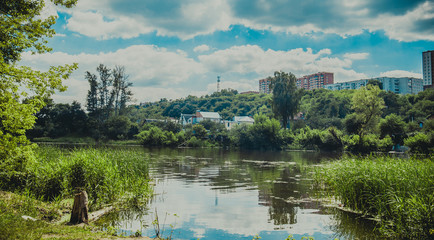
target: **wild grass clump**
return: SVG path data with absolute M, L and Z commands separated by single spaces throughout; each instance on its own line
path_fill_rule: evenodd
M 91 209 L 99 208 L 101 205 L 114 202 L 120 200 L 137 200 L 147 197 L 152 191 L 149 185 L 148 164 L 139 150 L 127 149 L 122 150 L 102 148 L 100 149 L 92 148 L 68 150 L 52 147 L 41 147 L 37 150 L 35 160 L 28 163 L 27 167 L 28 177 L 26 183 L 25 188 L 32 192 L 35 196 L 50 200 L 60 197 L 70 196 L 78 189 L 83 189 L 87 191 L 89 198 L 89 205 Z
M 432 156 L 424 159 L 413 157 L 409 159 L 403 159 L 386 156 L 354 157 L 347 156 L 340 160 L 327 163 L 316 169 L 315 179 L 318 187 L 326 190 L 340 200 L 344 206 L 371 216 L 381 219 L 381 232 L 386 235 L 400 238 L 417 239 L 432 239 L 434 226 L 434 162 Z

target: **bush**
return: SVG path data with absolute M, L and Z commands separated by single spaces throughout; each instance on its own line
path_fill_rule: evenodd
M 360 137 L 357 135 L 345 136 L 343 139 L 346 150 L 355 153 L 367 153 L 379 151 L 386 152 L 391 150 L 393 146 L 393 142 L 391 138 L 387 136 L 381 140 L 378 135 L 372 134 L 371 134 L 363 136 L 362 142 L 361 140 L 360 142 Z
M 404 145 L 410 147 L 410 151 L 412 152 L 427 153 L 432 152 L 434 147 L 434 138 L 433 133 L 429 133 L 428 135 L 423 133 L 418 133 L 404 140 Z
M 311 129 L 307 126 L 305 129 L 301 129 L 295 138 L 295 142 L 301 146 L 307 149 L 319 149 L 323 151 L 333 151 L 340 150 L 344 147 L 341 139 L 342 137 L 342 132 L 333 127 L 328 128 L 327 130 L 321 131 L 317 129 Z
M 168 131 L 164 131 L 161 129 L 155 126 L 151 126 L 149 129 L 141 132 L 136 136 L 140 143 L 146 146 L 174 146 L 178 144 L 179 142 L 178 135 L 182 136 L 182 134 L 178 134 L 176 135 L 172 132 Z

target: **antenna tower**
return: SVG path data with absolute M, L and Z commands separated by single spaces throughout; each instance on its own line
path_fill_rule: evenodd
M 220 92 L 220 76 L 217 76 L 217 92 Z

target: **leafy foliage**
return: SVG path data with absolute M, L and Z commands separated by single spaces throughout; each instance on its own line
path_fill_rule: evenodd
M 297 79 L 294 74 L 290 73 L 289 74 L 282 72 L 275 72 L 273 78 L 271 78 L 271 84 L 270 86 L 273 92 L 272 97 L 272 107 L 274 114 L 280 118 L 283 124 L 283 128 L 287 128 L 289 118 L 294 119 L 294 117 L 299 111 L 300 101 L 302 94 L 303 89 L 297 89 L 296 84 Z
M 27 159 L 32 157 L 32 147 L 25 136 L 25 132 L 33 127 L 36 117 L 34 116 L 45 104 L 45 100 L 57 90 L 62 91 L 67 90 L 62 84 L 62 80 L 67 79 L 72 72 L 77 66 L 76 64 L 56 67 L 52 66 L 47 72 L 37 71 L 25 66 L 19 67 L 14 63 L 20 59 L 22 51 L 30 50 L 36 53 L 43 53 L 51 50 L 46 45 L 47 41 L 43 38 L 53 36 L 54 32 L 51 27 L 55 22 L 54 16 L 44 20 L 38 18 L 44 5 L 43 1 L 20 1 L 3 1 L 0 5 L 0 30 L 1 34 L 0 55 L 0 143 L 0 167 L 3 171 L 12 170 L 21 171 Z

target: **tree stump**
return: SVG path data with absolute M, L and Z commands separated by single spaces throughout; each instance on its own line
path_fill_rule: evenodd
M 70 224 L 88 223 L 88 196 L 85 190 L 80 192 L 81 193 L 75 194 L 74 199 L 73 207 L 70 220 Z

